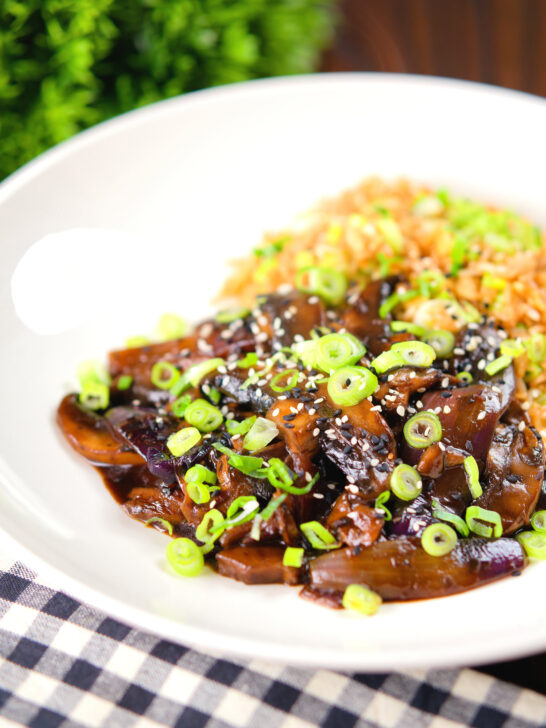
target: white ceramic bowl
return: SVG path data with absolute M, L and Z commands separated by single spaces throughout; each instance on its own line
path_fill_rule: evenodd
M 543 616 L 546 564 L 534 564 L 518 579 L 510 578 L 472 592 L 439 600 L 385 605 L 372 620 L 324 609 L 299 599 L 295 590 L 278 586 L 248 587 L 209 573 L 190 581 L 168 575 L 163 564 L 165 537 L 128 519 L 115 505 L 94 471 L 65 445 L 53 425 L 56 403 L 69 388 L 78 361 L 99 357 L 130 334 L 146 333 L 162 312 L 174 309 L 194 320 L 203 313 L 226 272 L 225 261 L 255 246 L 263 230 L 282 224 L 320 198 L 375 173 L 386 177 L 403 175 L 516 209 L 545 226 L 544 192 L 546 103 L 538 98 L 484 86 L 424 77 L 357 74 L 305 77 L 254 82 L 192 94 L 131 113 L 82 134 L 32 162 L 0 186 L 1 367 L 0 528 L 18 556 L 51 577 L 52 583 L 136 626 L 200 648 L 302 664 L 369 670 L 476 663 L 523 654 L 546 647 L 546 623 Z

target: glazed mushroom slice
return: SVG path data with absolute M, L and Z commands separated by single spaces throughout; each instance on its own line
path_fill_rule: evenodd
M 476 505 L 499 513 L 502 519 L 503 533 L 507 535 L 528 524 L 539 498 L 544 478 L 545 457 L 543 447 L 535 431 L 521 419 L 522 426 L 500 423 L 496 429 L 488 455 L 484 481 L 484 491 L 482 496 L 476 500 Z
M 438 386 L 446 375 L 436 368 L 420 369 L 409 367 L 402 367 L 382 377 L 381 383 L 373 396 L 375 401 L 380 401 L 383 407 L 388 411 L 396 411 L 400 406 L 407 409 L 411 396 L 423 389 L 427 390 Z
M 327 458 L 339 468 L 351 483 L 356 485 L 367 500 L 371 500 L 388 487 L 396 456 L 396 444 L 392 431 L 384 418 L 371 402 L 366 399 L 356 405 L 341 409 L 338 416 L 328 423 L 328 427 L 319 436 L 321 450 Z
M 247 584 L 261 584 L 282 583 L 294 585 L 301 582 L 301 569 L 283 565 L 283 559 L 285 550 L 284 546 L 268 545 L 258 545 L 256 546 L 238 546 L 224 550 L 217 554 L 216 559 L 219 573 Z
M 137 452 L 122 438 L 117 435 L 106 418 L 91 411 L 80 405 L 76 395 L 67 395 L 60 404 L 57 413 L 57 422 L 62 433 L 73 449 L 93 464 L 118 465 L 137 465 L 143 463 L 144 458 Z
M 393 293 L 397 279 L 392 278 L 370 282 L 362 291 L 354 303 L 340 313 L 339 328 L 344 329 L 358 338 L 365 344 L 369 352 L 374 356 L 379 355 L 389 344 L 391 333 L 389 323 L 391 319 L 390 315 L 385 318 L 380 317 L 379 310 L 383 302 Z
M 326 326 L 328 321 L 323 303 L 317 296 L 311 296 L 292 290 L 285 294 L 274 293 L 263 297 L 260 303 L 261 316 L 257 320 L 260 330 L 267 334 L 267 347 L 275 351 L 286 346 L 291 346 L 296 337 L 309 338 L 312 331 L 316 328 Z

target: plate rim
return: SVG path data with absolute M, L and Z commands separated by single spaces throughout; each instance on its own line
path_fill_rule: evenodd
M 217 631 L 170 620 L 124 602 L 67 574 L 34 551 L 18 538 L 0 528 L 0 536 L 11 548 L 9 555 L 21 552 L 23 561 L 38 572 L 38 582 L 51 575 L 60 590 L 65 590 L 83 602 L 113 615 L 137 628 L 181 642 L 195 649 L 247 658 L 263 655 L 271 661 L 306 667 L 325 667 L 366 671 L 389 671 L 397 669 L 453 667 L 513 658 L 541 651 L 546 645 L 546 625 L 537 642 L 537 633 L 522 636 L 509 629 L 502 636 L 502 646 L 497 645 L 498 636 L 489 637 L 483 658 L 484 644 L 473 650 L 464 644 L 450 644 L 446 656 L 430 645 L 420 649 L 417 656 L 414 648 L 405 647 L 397 651 L 395 668 L 391 653 L 367 652 L 361 648 L 353 652 L 331 648 L 296 646 L 287 657 L 285 644 L 279 648 L 271 642 L 222 634 Z M 306 86 L 385 84 L 394 86 L 398 84 L 459 89 L 496 97 L 512 98 L 545 108 L 546 99 L 524 92 L 492 85 L 436 76 L 367 72 L 349 72 L 301 75 L 259 79 L 191 92 L 124 113 L 94 126 L 53 147 L 21 167 L 0 183 L 0 206 L 27 184 L 79 150 L 130 125 L 134 126 L 183 108 L 206 105 L 226 96 L 236 98 L 270 92 L 276 88 L 295 88 Z

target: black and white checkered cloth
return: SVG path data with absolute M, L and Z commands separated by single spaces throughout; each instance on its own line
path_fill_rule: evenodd
M 388 674 L 346 674 L 325 670 L 302 670 L 264 662 L 212 657 L 134 629 L 46 585 L 25 566 L 0 555 L 0 725 L 39 728 L 75 727 L 150 728 L 313 728 L 452 728 L 469 725 L 478 728 L 535 728 L 546 726 L 546 697 L 471 670 L 416 671 Z

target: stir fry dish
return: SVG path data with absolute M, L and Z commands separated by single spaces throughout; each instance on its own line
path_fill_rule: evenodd
M 129 516 L 170 535 L 166 558 L 177 573 L 196 577 L 206 561 L 222 575 L 250 584 L 299 584 L 301 596 L 331 607 L 373 614 L 383 601 L 438 597 L 468 590 L 508 575 L 518 576 L 531 558 L 546 558 L 545 452 L 542 437 L 530 418 L 526 382 L 517 367 L 536 353 L 537 335 L 512 337 L 497 317 L 442 292 L 441 273 L 427 271 L 412 277 L 401 273 L 360 277 L 330 266 L 310 265 L 298 269 L 292 283 L 256 297 L 250 308 L 228 308 L 184 336 L 175 316 L 163 319 L 167 340 L 156 343 L 133 341 L 127 348 L 110 352 L 108 371 L 89 365 L 80 370 L 81 392 L 64 397 L 56 414 L 59 426 L 70 445 L 97 469 L 112 495 Z M 443 302 L 442 315 L 449 318 L 448 326 L 429 327 L 409 316 L 416 299 L 429 304 L 435 295 Z

